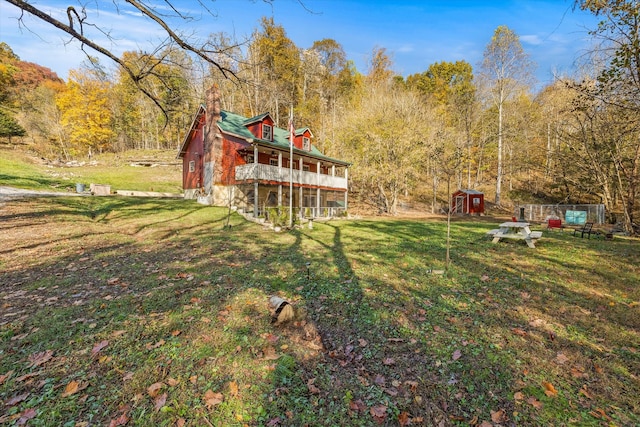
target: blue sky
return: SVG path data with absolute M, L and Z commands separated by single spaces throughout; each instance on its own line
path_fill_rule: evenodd
M 241 39 L 250 35 L 258 26 L 262 16 L 272 16 L 277 24 L 283 26 L 288 36 L 298 47 L 308 48 L 317 40 L 332 38 L 342 45 L 349 59 L 353 60 L 360 72 L 367 73 L 367 61 L 374 48 L 384 47 L 392 58 L 395 72 L 404 76 L 425 71 L 434 62 L 465 60 L 476 69 L 495 29 L 504 24 L 517 33 L 525 50 L 538 66 L 536 74 L 540 86 L 552 81 L 554 72 L 569 74 L 574 70 L 574 62 L 589 49 L 590 41 L 587 31 L 596 27 L 597 19 L 590 14 L 572 10 L 573 2 L 568 0 L 496 0 L 492 1 L 436 0 L 413 1 L 403 0 L 274 0 L 272 5 L 260 0 L 201 0 L 216 17 L 202 10 L 197 1 L 173 0 L 173 4 L 181 11 L 188 11 L 199 18 L 193 22 L 178 24 L 181 30 L 202 37 L 221 31 Z M 22 60 L 34 62 L 52 69 L 66 79 L 68 70 L 79 67 L 84 58 L 76 43 L 66 43 L 69 39 L 58 30 L 27 15 L 24 19 L 29 29 L 20 29 L 16 19 L 21 12 L 9 3 L 0 1 L 0 41 L 6 42 Z M 162 32 L 148 21 L 128 12 L 124 5 L 117 14 L 109 1 L 88 2 L 89 7 L 99 3 L 100 15 L 90 17 L 108 29 L 115 40 L 105 43 L 118 55 L 127 50 L 146 49 L 162 37 Z M 33 0 L 32 2 L 60 20 L 64 20 L 66 7 L 75 1 Z

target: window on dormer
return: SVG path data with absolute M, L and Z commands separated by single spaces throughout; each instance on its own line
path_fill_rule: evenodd
M 270 142 L 273 138 L 272 137 L 272 126 L 267 124 L 263 124 L 262 127 L 262 139 L 269 140 Z
M 303 137 L 303 149 L 307 151 L 310 151 L 311 149 L 310 139 L 307 137 Z

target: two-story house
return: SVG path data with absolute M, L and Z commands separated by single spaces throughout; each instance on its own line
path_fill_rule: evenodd
M 348 167 L 350 163 L 323 155 L 311 142 L 313 136 L 309 128 L 287 129 L 278 128 L 269 112 L 249 118 L 220 109 L 219 92 L 215 85 L 206 95 L 206 104 L 200 106 L 179 150 L 178 156 L 183 162 L 183 187 L 185 198 L 198 198 L 216 206 L 233 206 L 259 217 L 267 207 L 286 206 L 293 206 L 299 215 L 311 215 L 315 217 L 327 217 L 338 216 L 347 211 Z

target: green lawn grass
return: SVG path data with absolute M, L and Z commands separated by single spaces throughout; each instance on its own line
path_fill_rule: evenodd
M 224 209 L 199 205 L 193 201 L 107 197 L 53 198 L 10 201 L 0 207 L 0 417 L 7 425 L 64 426 L 113 425 L 163 426 L 442 425 L 605 425 L 628 426 L 640 424 L 640 315 L 640 247 L 636 239 L 582 239 L 569 232 L 544 232 L 535 250 L 515 241 L 492 244 L 484 235 L 495 223 L 462 218 L 452 222 L 452 266 L 444 276 L 429 271 L 444 268 L 446 223 L 442 221 L 370 219 L 315 222 L 314 227 L 276 233 L 234 214 L 227 228 Z M 307 315 L 304 321 L 280 328 L 271 324 L 266 300 L 274 293 L 286 298 Z
M 0 148 L 0 184 L 25 189 L 76 192 L 76 183 L 84 184 L 88 192 L 90 183 L 110 185 L 112 191 L 121 190 L 164 192 L 169 193 L 181 193 L 181 166 L 172 165 L 168 166 L 147 167 L 133 166 L 130 159 L 152 158 L 175 162 L 175 153 L 170 152 L 144 151 L 117 155 L 110 153 L 94 156 L 91 162 L 86 159 L 71 166 L 62 163 L 56 164 L 50 164 L 38 157 L 29 155 L 21 151 L 4 148 Z

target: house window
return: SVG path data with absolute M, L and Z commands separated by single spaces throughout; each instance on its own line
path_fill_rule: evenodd
M 189 161 L 189 172 L 191 173 L 195 172 L 195 161 L 193 160 L 191 161 Z
M 307 151 L 310 151 L 311 149 L 310 139 L 307 137 L 303 137 L 303 149 Z
M 270 165 L 273 166 L 278 166 L 278 161 L 277 157 L 276 159 L 271 158 L 270 161 Z
M 310 169 L 309 165 L 303 164 L 303 171 L 307 171 L 306 172 L 310 171 Z
M 248 155 L 247 156 L 247 163 L 254 163 L 254 155 L 252 154 Z
M 262 127 L 262 137 L 263 139 L 271 141 L 272 139 L 272 126 L 265 124 L 263 124 Z

